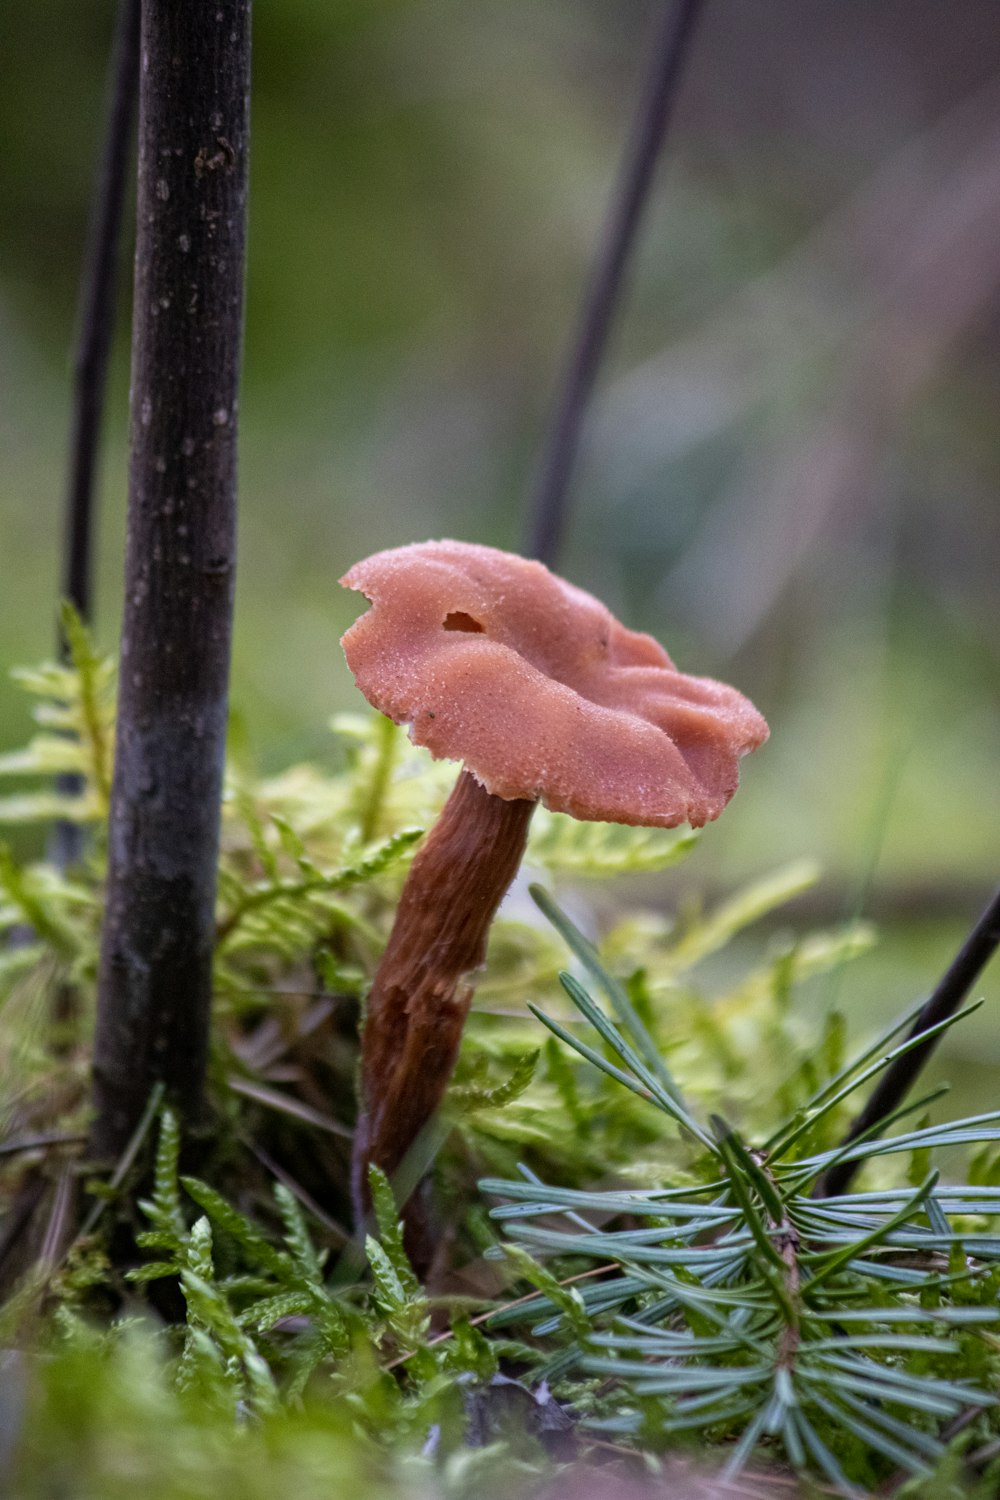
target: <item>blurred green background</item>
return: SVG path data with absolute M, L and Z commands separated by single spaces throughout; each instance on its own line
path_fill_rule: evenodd
M 671 900 L 692 884 L 712 894 L 803 853 L 820 858 L 826 880 L 796 911 L 803 922 L 872 914 L 884 928 L 881 949 L 845 976 L 840 997 L 866 1016 L 889 1011 L 930 984 L 997 877 L 1000 725 L 998 474 L 1000 381 L 1000 7 L 979 0 L 710 0 L 697 40 L 622 314 L 587 428 L 562 571 L 664 641 L 686 670 L 725 676 L 751 695 L 772 722 L 772 743 L 749 763 L 737 802 L 670 886 L 645 890 L 645 900 Z M 635 0 L 261 0 L 256 4 L 249 285 L 242 443 L 241 554 L 232 700 L 244 737 L 264 768 L 330 754 L 328 715 L 358 702 L 336 641 L 358 606 L 335 582 L 351 561 L 377 548 L 445 534 L 517 549 L 542 432 L 632 103 L 651 7 Z M 7 0 L 0 18 L 0 631 L 3 665 L 36 660 L 52 647 L 76 285 L 101 119 L 112 0 Z M 127 400 L 127 333 L 116 342 L 101 496 L 98 638 L 113 647 L 120 605 Z M 989 1011 L 950 1043 L 976 1096 L 991 1098 L 1000 1043 Z M 30 728 L 20 695 L 0 684 L 0 743 L 21 743 Z

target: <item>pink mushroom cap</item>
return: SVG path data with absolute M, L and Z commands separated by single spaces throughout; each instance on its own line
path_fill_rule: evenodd
M 543 564 L 485 546 L 442 540 L 382 551 L 352 566 L 340 583 L 365 595 L 373 606 L 348 629 L 341 642 L 358 687 L 373 706 L 408 729 L 411 740 L 437 757 L 459 760 L 488 791 L 506 800 L 530 799 L 580 819 L 646 826 L 701 825 L 718 817 L 739 785 L 739 758 L 767 740 L 768 724 L 747 699 L 727 684 L 678 672 L 664 649 L 650 636 L 625 629 L 597 599 L 553 574 Z

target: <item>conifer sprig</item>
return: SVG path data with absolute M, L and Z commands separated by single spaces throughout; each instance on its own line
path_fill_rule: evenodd
M 893 1468 L 926 1476 L 945 1454 L 947 1424 L 972 1411 L 985 1435 L 997 1430 L 997 1287 L 1000 1283 L 1000 1188 L 942 1183 L 935 1169 L 911 1187 L 887 1186 L 825 1202 L 813 1195 L 829 1165 L 847 1154 L 863 1163 L 1000 1139 L 1000 1112 L 856 1140 L 848 1147 L 816 1150 L 842 1102 L 876 1078 L 914 1043 L 886 1046 L 905 1024 L 838 1070 L 796 1117 L 775 1129 L 763 1148 L 750 1146 L 732 1125 L 714 1115 L 710 1133 L 670 1095 L 669 1102 L 646 1060 L 653 1043 L 638 1014 L 607 1016 L 577 978 L 563 975 L 565 990 L 598 1039 L 594 1046 L 539 1011 L 552 1032 L 612 1078 L 679 1122 L 691 1142 L 693 1187 L 595 1192 L 549 1187 L 525 1168 L 522 1181 L 487 1179 L 480 1187 L 504 1202 L 494 1209 L 525 1272 L 530 1254 L 563 1269 L 602 1266 L 602 1275 L 575 1288 L 572 1310 L 555 1290 L 563 1278 L 539 1266 L 529 1277 L 540 1293 L 494 1322 L 526 1321 L 535 1337 L 556 1341 L 552 1369 L 609 1381 L 601 1408 L 589 1419 L 594 1428 L 618 1434 L 699 1433 L 727 1444 L 727 1473 L 737 1474 L 761 1451 L 778 1445 L 788 1463 L 851 1494 L 861 1494 Z M 592 978 L 613 1002 L 616 982 L 572 923 L 546 896 L 540 901 Z

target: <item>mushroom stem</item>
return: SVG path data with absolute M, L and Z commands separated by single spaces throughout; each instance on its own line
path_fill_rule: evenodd
M 370 1162 L 392 1174 L 440 1104 L 457 1055 L 474 987 L 461 980 L 484 963 L 489 927 L 523 856 L 534 800 L 505 800 L 488 792 L 468 771 L 462 771 L 441 813 L 413 861 L 402 892 L 393 929 L 373 981 L 362 1038 L 361 1107 L 354 1147 L 353 1190 L 356 1219 L 361 1224 L 369 1206 L 367 1171 Z

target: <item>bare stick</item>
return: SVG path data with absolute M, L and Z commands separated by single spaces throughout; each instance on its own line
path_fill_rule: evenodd
M 95 479 L 100 446 L 110 350 L 116 321 L 116 294 L 122 225 L 137 94 L 140 17 L 140 0 L 120 0 L 109 70 L 108 111 L 81 275 L 74 365 L 73 408 L 66 498 L 60 598 L 69 600 L 85 622 L 92 618 L 92 569 Z M 62 870 L 76 862 L 84 846 L 82 826 L 60 819 L 53 828 L 48 857 Z M 57 790 L 66 795 L 78 795 L 82 789 L 82 778 L 69 772 L 57 777 Z M 59 655 L 67 657 L 67 644 L 59 630 Z
M 915 1037 L 954 1014 L 1000 944 L 1000 892 L 998 888 L 915 1021 L 906 1039 Z M 936 1047 L 939 1037 L 935 1036 L 897 1059 L 886 1070 L 862 1112 L 855 1121 L 842 1144 L 846 1145 L 890 1116 L 907 1095 Z M 860 1164 L 859 1160 L 847 1160 L 834 1165 L 823 1181 L 821 1196 L 835 1196 L 846 1192 Z
M 110 71 L 108 115 L 80 285 L 79 321 L 74 361 L 74 407 L 65 519 L 66 524 L 61 585 L 62 597 L 69 600 L 84 620 L 92 614 L 92 561 L 94 480 L 99 449 L 109 353 L 115 325 L 117 268 L 137 91 L 140 18 L 140 0 L 120 0 Z
M 579 325 L 568 356 L 552 420 L 544 446 L 528 528 L 526 552 L 551 566 L 557 559 L 564 528 L 568 487 L 578 448 L 583 421 L 652 182 L 655 163 L 667 131 L 695 27 L 704 0 L 677 0 L 677 4 L 660 3 L 649 47 L 650 65 L 642 89 L 584 300 Z
M 95 1044 L 93 1153 L 106 1158 L 120 1154 L 158 1081 L 188 1124 L 198 1121 L 202 1106 L 210 1010 L 215 888 L 235 573 L 236 447 L 242 328 L 247 178 L 250 0 L 143 0 L 136 267 L 132 357 L 131 439 L 125 591 L 115 769 L 111 801 L 107 906 L 102 942 Z

